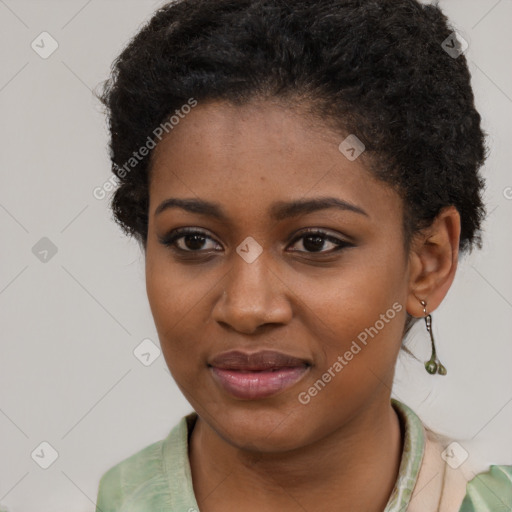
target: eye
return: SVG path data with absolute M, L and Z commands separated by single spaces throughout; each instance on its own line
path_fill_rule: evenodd
M 215 241 L 204 232 L 193 228 L 180 228 L 163 237 L 159 237 L 160 243 L 177 251 L 194 253 L 211 250 L 220 250 L 215 248 L 215 246 L 220 247 Z M 212 247 L 204 247 L 207 240 L 215 242 Z
M 322 253 L 330 253 L 335 252 L 347 247 L 353 247 L 353 244 L 328 234 L 327 232 L 317 229 L 310 229 L 295 238 L 293 242 L 302 241 L 302 245 L 305 251 L 299 250 L 294 250 L 291 252 Z M 322 250 L 325 246 L 326 243 L 332 250 Z
M 180 228 L 164 236 L 159 238 L 160 243 L 168 247 L 177 252 L 186 253 L 197 253 L 213 251 L 222 251 L 222 247 L 212 238 L 204 232 L 194 228 Z M 352 247 L 353 244 L 331 235 L 325 231 L 314 228 L 303 232 L 293 240 L 292 244 L 295 244 L 301 240 L 304 250 L 292 249 L 292 252 L 319 253 L 326 254 L 335 252 L 347 247 Z M 209 240 L 211 243 L 210 247 L 206 246 Z M 321 250 L 325 249 L 326 243 L 329 250 Z

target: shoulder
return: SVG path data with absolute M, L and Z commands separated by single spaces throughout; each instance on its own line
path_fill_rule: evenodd
M 446 512 L 512 512 L 512 465 L 491 465 L 487 471 L 476 474 L 475 467 L 467 459 L 469 454 L 463 445 L 464 441 L 459 442 L 433 431 L 422 424 L 424 443 L 417 443 L 417 447 L 422 447 L 421 463 L 416 480 L 414 483 L 408 512 L 425 512 L 429 511 Z M 408 410 L 409 422 L 419 424 L 419 420 L 412 411 Z
M 492 465 L 488 471 L 476 474 L 471 465 L 466 462 L 467 452 L 459 442 L 426 429 L 425 449 L 417 481 L 413 492 L 410 506 L 407 512 L 424 512 L 428 511 L 449 512 L 489 512 L 512 511 L 512 465 Z
M 188 458 L 187 452 L 188 436 L 197 416 L 195 412 L 181 418 L 165 438 L 147 446 L 110 468 L 100 479 L 97 498 L 96 512 L 164 512 L 175 509 L 172 504 L 183 497 L 183 487 L 189 494 L 193 493 L 190 474 L 187 470 Z
M 429 432 L 427 435 L 438 462 L 440 458 L 444 461 L 443 468 L 439 467 L 439 474 L 442 474 L 441 493 L 439 511 L 444 512 L 489 512 L 512 511 L 512 465 L 491 465 L 487 471 L 476 473 L 472 467 L 466 462 L 467 452 L 461 444 L 446 437 Z
M 491 465 L 489 470 L 478 474 L 471 479 L 467 484 L 467 490 L 459 512 L 501 511 L 512 510 L 512 465 Z
M 163 472 L 162 449 L 164 440 L 160 440 L 144 448 L 118 463 L 103 474 L 100 480 L 99 484 L 96 508 L 97 512 L 120 512 L 126 504 L 149 489 L 154 492 L 155 488 L 162 479 Z

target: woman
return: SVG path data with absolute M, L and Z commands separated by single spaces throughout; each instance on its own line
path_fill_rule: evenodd
M 512 505 L 512 466 L 495 466 L 470 481 L 459 446 L 428 430 L 408 406 L 390 397 L 396 360 L 407 332 L 422 317 L 432 342 L 432 356 L 423 371 L 442 376 L 447 370 L 436 355 L 430 316 L 444 299 L 454 279 L 459 255 L 481 245 L 480 228 L 485 211 L 481 196 L 483 181 L 478 171 L 485 159 L 485 142 L 462 47 L 439 8 L 408 0 L 297 0 L 182 0 L 161 7 L 118 57 L 101 96 L 110 117 L 112 170 L 120 180 L 112 202 L 115 217 L 126 233 L 135 236 L 145 252 L 147 293 L 166 363 L 193 410 L 164 438 L 109 469 L 100 481 L 97 511 L 321 511 L 362 510 L 367 512 L 504 510 Z

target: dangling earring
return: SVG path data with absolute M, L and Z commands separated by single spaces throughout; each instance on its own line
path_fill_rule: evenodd
M 427 372 L 431 374 L 435 374 L 436 372 L 441 375 L 446 375 L 447 371 L 445 367 L 441 364 L 437 357 L 436 353 L 434 340 L 432 328 L 432 318 L 430 314 L 427 314 L 426 307 L 426 302 L 422 300 L 419 301 L 423 307 L 424 316 L 426 325 L 426 328 L 430 335 L 431 341 L 432 350 L 432 354 L 430 360 L 425 363 L 425 367 Z

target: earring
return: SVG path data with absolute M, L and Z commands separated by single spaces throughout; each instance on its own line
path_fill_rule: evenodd
M 428 373 L 433 374 L 437 373 L 441 375 L 446 375 L 448 370 L 442 365 L 437 357 L 436 353 L 434 340 L 432 328 L 432 318 L 430 314 L 427 314 L 426 307 L 426 302 L 422 300 L 419 301 L 423 307 L 424 316 L 426 325 L 426 328 L 430 335 L 431 341 L 432 350 L 432 354 L 430 360 L 425 363 L 425 368 Z

